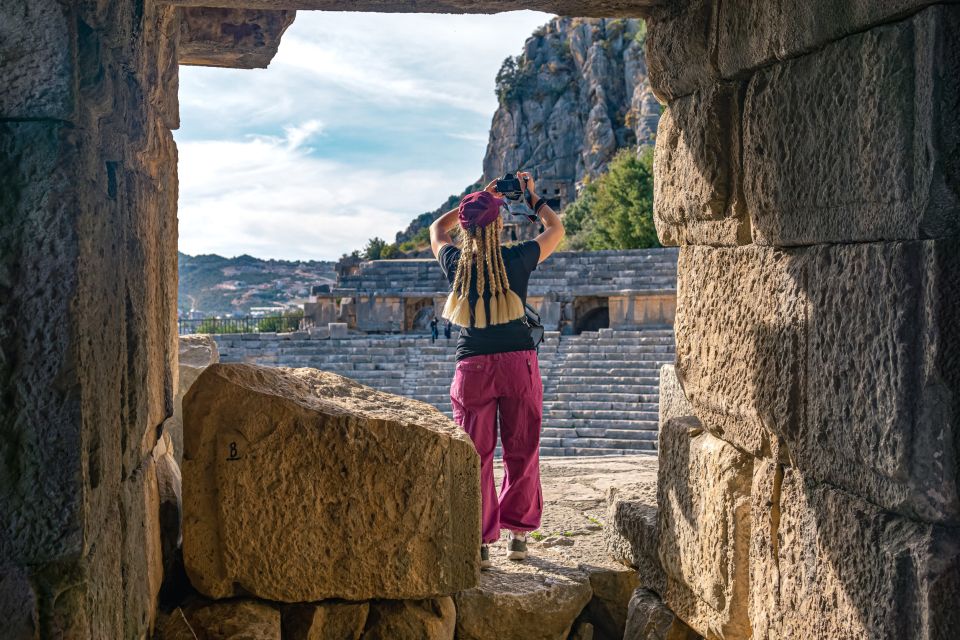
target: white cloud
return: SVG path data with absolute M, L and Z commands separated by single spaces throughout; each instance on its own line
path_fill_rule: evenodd
M 359 248 L 374 234 L 389 240 L 415 216 L 432 208 L 480 176 L 490 120 L 496 107 L 493 81 L 504 57 L 517 54 L 533 29 L 550 18 L 547 14 L 527 12 L 474 16 L 300 12 L 281 42 L 278 54 L 268 70 L 236 70 L 181 67 L 180 97 L 182 129 L 177 134 L 180 158 L 180 249 L 188 253 L 252 254 L 261 257 L 330 259 Z
M 442 191 L 442 178 L 434 171 L 410 170 L 387 174 L 372 170 L 357 170 L 340 163 L 311 157 L 291 136 L 284 139 L 255 137 L 242 141 L 205 141 L 181 143 L 180 179 L 182 196 L 180 210 L 180 250 L 189 253 L 218 253 L 229 256 L 248 253 L 265 258 L 298 258 L 331 259 L 362 245 L 375 234 L 392 240 L 393 233 L 410 222 L 410 211 L 422 211 L 436 206 L 436 194 Z

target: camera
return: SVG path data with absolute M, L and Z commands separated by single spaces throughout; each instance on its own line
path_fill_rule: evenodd
M 496 190 L 507 199 L 517 201 L 523 196 L 523 189 L 519 178 L 512 173 L 507 173 L 501 178 L 497 179 L 496 184 Z

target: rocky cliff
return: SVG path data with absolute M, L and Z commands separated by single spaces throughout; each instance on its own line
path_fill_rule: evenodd
M 558 17 L 541 27 L 526 41 L 522 54 L 506 59 L 497 77 L 496 89 L 501 103 L 493 117 L 480 185 L 517 168 L 533 171 L 537 179 L 537 189 L 558 210 L 576 198 L 578 182 L 601 173 L 619 148 L 653 143 L 661 108 L 650 89 L 644 52 L 645 23 L 637 19 L 593 19 Z M 426 227 L 461 196 L 449 199 L 449 206 L 421 215 L 395 237 L 397 245 L 423 238 Z M 533 227 L 520 224 L 519 238 Z
M 643 46 L 646 31 L 643 21 L 630 19 L 587 19 L 562 17 L 553 19 L 527 40 L 520 56 L 506 60 L 496 80 L 500 106 L 493 118 L 483 169 L 484 181 L 520 168 L 534 172 L 541 196 L 557 201 L 558 208 L 575 199 L 577 183 L 600 174 L 619 148 L 653 142 L 661 109 L 649 86 Z

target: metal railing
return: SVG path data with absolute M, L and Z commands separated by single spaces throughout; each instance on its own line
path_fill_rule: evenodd
M 179 335 L 248 333 L 287 332 L 305 330 L 314 324 L 312 319 L 299 315 L 295 316 L 278 315 L 276 316 L 248 316 L 229 318 L 178 319 L 178 329 Z

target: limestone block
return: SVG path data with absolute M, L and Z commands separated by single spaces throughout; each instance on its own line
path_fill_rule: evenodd
M 770 456 L 777 429 L 796 419 L 796 408 L 803 385 L 802 349 L 805 312 L 804 297 L 798 290 L 802 283 L 800 266 L 792 254 L 754 246 L 716 249 L 689 246 L 681 249 L 678 267 L 678 308 L 676 325 L 676 372 L 697 416 L 708 431 L 743 450 L 757 456 Z
M 744 114 L 744 190 L 756 243 L 777 246 L 945 237 L 960 232 L 960 166 L 952 159 L 960 139 L 960 112 L 955 108 L 960 96 L 960 44 L 954 36 L 960 29 L 960 6 L 937 6 L 926 9 L 910 19 L 849 36 L 814 53 L 760 70 L 750 82 Z
M 927 638 L 933 640 L 953 638 L 960 623 L 960 531 L 921 523 L 882 511 L 871 504 L 841 490 L 803 480 L 797 471 L 788 468 L 783 475 L 776 538 L 769 542 L 776 547 L 778 583 L 756 582 L 752 588 L 773 591 L 762 596 L 777 607 L 767 609 L 768 618 L 756 621 L 755 638 L 837 638 L 866 639 Z M 751 561 L 766 562 L 765 556 Z
M 658 100 L 663 103 L 671 102 L 677 98 L 692 93 L 698 88 L 710 85 L 717 76 L 711 49 L 712 32 L 715 28 L 716 0 L 692 0 L 684 3 L 669 3 L 652 11 L 647 20 L 646 59 L 649 71 L 650 86 Z
M 804 2 L 789 0 L 770 0 L 760 3 L 749 0 L 725 0 L 719 8 L 714 47 L 718 71 L 724 77 L 730 77 L 818 49 L 830 42 L 910 14 L 932 3 L 936 0 L 848 0 L 842 3 L 829 0 L 811 0 Z
M 167 583 L 178 571 L 182 572 L 180 550 L 182 539 L 181 535 L 182 515 L 182 478 L 180 469 L 175 458 L 170 433 L 164 433 L 153 452 L 153 460 L 157 476 L 159 508 L 159 532 L 164 582 Z
M 553 566 L 548 577 L 536 573 L 535 567 L 520 567 L 510 573 L 499 571 L 483 572 L 479 587 L 462 591 L 454 595 L 457 613 L 456 636 L 457 640 L 487 640 L 491 638 L 536 638 L 546 640 L 566 640 L 578 616 L 593 596 L 588 576 L 581 572 Z
M 314 370 L 216 364 L 207 368 L 185 397 L 184 516 L 183 546 L 186 569 L 195 588 L 216 599 L 242 592 L 286 603 L 338 598 L 361 600 L 372 598 L 415 599 L 450 593 L 477 584 L 480 517 L 478 457 L 468 436 L 440 412 L 424 403 L 374 390 L 337 375 Z
M 642 587 L 635 590 L 629 602 L 628 613 L 623 640 L 699 640 L 700 636 L 691 629 L 668 608 L 656 593 Z
M 191 386 L 207 366 L 220 361 L 219 350 L 215 339 L 209 335 L 192 335 L 180 336 L 178 345 L 179 357 L 177 391 L 174 401 L 174 413 L 164 424 L 164 432 L 169 434 L 172 441 L 172 448 L 175 461 L 178 465 L 182 462 L 183 454 L 183 412 L 182 403 L 184 397 Z
M 174 611 L 169 614 L 162 613 L 158 616 L 156 633 L 153 640 L 197 640 L 197 636 L 187 620 L 182 609 L 178 607 Z
M 0 122 L 0 191 L 3 195 L 3 222 L 0 226 L 0 273 L 6 274 L 0 299 L 0 316 L 11 326 L 25 329 L 0 333 L 0 380 L 4 380 L 0 397 L 3 437 L 0 455 L 0 559 L 36 564 L 76 557 L 82 553 L 85 510 L 83 495 L 85 467 L 92 481 L 100 477 L 99 449 L 93 448 L 89 464 L 82 462 L 86 450 L 82 432 L 81 402 L 77 395 L 80 375 L 72 346 L 75 328 L 70 322 L 67 303 L 77 287 L 76 266 L 68 265 L 77 249 L 63 223 L 72 218 L 77 199 L 71 197 L 75 183 L 72 167 L 77 161 L 76 141 L 69 127 L 59 122 Z M 7 32 L 6 13 L 13 10 L 11 3 L 3 3 L 3 33 Z M 59 256 L 58 261 L 48 257 L 50 252 Z M 13 92 L 3 88 L 4 99 Z
M 323 340 L 331 338 L 331 330 L 329 324 L 322 326 L 309 327 L 308 331 L 311 339 L 318 339 Z
M 127 637 L 142 637 L 152 632 L 157 610 L 157 601 L 163 577 L 163 563 L 160 526 L 160 502 L 156 463 L 149 455 L 133 476 L 122 484 L 123 550 L 122 556 L 124 601 L 126 602 L 124 626 Z
M 752 479 L 753 459 L 703 430 L 695 418 L 673 418 L 661 426 L 659 448 L 658 495 L 659 517 L 659 555 L 668 581 L 663 601 L 694 630 L 708 638 L 742 638 L 751 636 L 748 614 L 750 525 L 751 521 L 750 494 Z
M 241 599 L 229 601 L 195 605 L 187 608 L 185 612 L 187 620 L 198 637 L 208 640 L 281 640 L 281 618 L 280 611 L 267 603 L 254 600 Z
M 400 640 L 404 639 L 441 640 L 453 640 L 456 622 L 456 609 L 452 597 L 445 597 L 424 600 L 380 601 L 371 604 L 367 625 L 362 637 L 365 640 Z
M 960 241 L 955 240 L 822 246 L 785 251 L 759 247 L 732 249 L 683 248 L 681 257 L 676 369 L 696 412 L 708 430 L 748 452 L 768 457 L 778 448 L 814 480 L 828 482 L 862 496 L 890 511 L 930 522 L 960 522 L 956 407 L 960 383 L 954 362 L 960 360 L 960 340 L 954 331 L 960 321 Z M 778 435 L 764 444 L 764 432 Z
M 4 566 L 0 564 L 0 617 L 3 621 L 3 628 L 4 638 L 11 640 L 39 640 L 40 625 L 37 598 L 33 587 L 30 582 L 28 571 L 23 568 L 10 565 Z
M 658 128 L 654 167 L 654 218 L 660 240 L 665 245 L 699 244 L 716 245 L 737 245 L 750 243 L 750 224 L 743 196 L 740 139 L 740 123 L 745 85 L 736 81 L 709 85 L 688 96 L 674 100 L 662 115 Z
M 368 602 L 355 603 L 336 601 L 327 601 L 316 603 L 293 605 L 284 608 L 282 615 L 283 634 L 284 640 L 360 640 L 366 623 L 370 607 Z
M 639 585 L 638 573 L 630 568 L 612 569 L 583 564 L 579 568 L 588 575 L 593 595 L 583 611 L 592 622 L 595 638 L 622 638 L 628 613 L 628 605 L 632 595 Z
M 866 244 L 809 249 L 807 257 L 808 312 L 805 421 L 790 424 L 782 433 L 797 467 L 811 479 L 842 487 L 887 509 L 929 522 L 960 522 L 960 341 L 960 239 L 938 241 Z
M 659 423 L 662 424 L 674 417 L 695 416 L 695 412 L 685 393 L 682 385 L 678 377 L 675 365 L 667 364 L 660 367 L 659 382 L 658 409 L 659 413 Z
M 329 330 L 330 338 L 335 339 L 343 339 L 348 337 L 347 328 L 347 323 L 329 323 L 328 326 Z
M 4 89 L 0 94 L 0 118 L 7 119 L 19 118 L 71 120 L 75 114 L 76 78 L 76 17 L 72 8 L 55 0 L 38 0 L 24 3 L 5 2 L 0 5 L 0 75 L 3 79 Z
M 603 532 L 604 542 L 608 554 L 618 562 L 637 569 L 639 584 L 660 593 L 666 593 L 666 578 L 659 556 L 659 537 L 655 499 L 633 496 L 613 488 L 608 492 L 606 522 Z
M 289 10 L 270 10 L 239 8 L 185 7 L 182 11 L 179 56 L 179 64 L 248 69 L 257 68 L 266 68 L 277 52 L 282 35 L 294 20 L 297 11 Z

